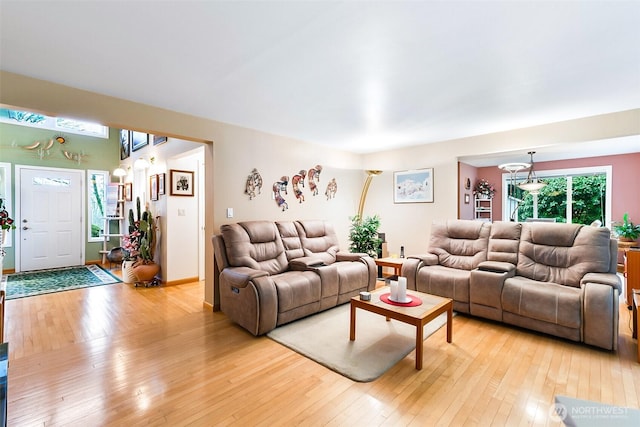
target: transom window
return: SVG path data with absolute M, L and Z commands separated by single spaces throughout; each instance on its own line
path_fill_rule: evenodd
M 68 133 L 78 134 L 96 137 L 105 138 L 109 138 L 109 127 L 98 124 L 73 119 L 58 117 L 52 117 L 32 112 L 0 108 L 0 122 L 13 124 Z

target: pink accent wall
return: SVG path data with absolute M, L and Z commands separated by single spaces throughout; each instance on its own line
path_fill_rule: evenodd
M 459 162 L 459 196 L 458 219 L 474 219 L 474 208 L 473 195 L 472 193 L 474 185 L 477 179 L 478 168 Z M 466 189 L 465 185 L 468 178 L 470 185 L 470 189 Z M 469 198 L 469 203 L 465 203 L 465 194 L 468 194 Z
M 628 212 L 631 220 L 636 224 L 640 223 L 640 152 L 629 154 L 544 162 L 535 162 L 535 171 L 601 166 L 612 166 L 612 221 L 620 221 L 624 213 Z M 476 178 L 484 178 L 496 186 L 496 196 L 493 201 L 493 221 L 508 220 L 508 218 L 502 220 L 502 171 L 495 167 L 488 167 L 476 168 L 472 166 L 460 163 L 460 188 L 464 188 L 465 173 L 469 175 L 474 175 L 473 170 L 474 168 Z M 460 193 L 460 207 L 464 206 L 464 193 Z M 460 208 L 460 218 L 466 219 L 462 215 L 463 211 Z M 469 218 L 473 218 L 473 208 Z M 476 181 L 472 178 L 472 186 Z

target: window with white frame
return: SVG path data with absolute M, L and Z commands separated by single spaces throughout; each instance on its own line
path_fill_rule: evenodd
M 4 108 L 0 108 L 0 122 L 8 123 L 18 125 L 51 130 L 59 132 L 78 134 L 108 139 L 109 135 L 109 128 L 99 124 L 73 119 L 58 117 L 52 117 L 27 111 L 23 111 Z
M 107 171 L 91 170 L 87 170 L 87 187 L 88 195 L 87 200 L 89 201 L 88 206 L 88 242 L 94 242 L 103 240 L 102 234 L 110 232 L 104 230 L 105 224 L 105 217 L 108 215 L 106 203 L 106 190 L 109 179 L 109 175 Z
M 611 221 L 611 184 L 612 166 L 607 166 L 540 171 L 536 170 L 536 176 L 547 184 L 538 194 L 532 194 L 521 189 L 516 185 L 526 180 L 526 174 L 516 178 L 515 182 L 511 182 L 509 174 L 503 174 L 503 216 L 505 220 L 525 221 L 529 219 L 547 219 L 559 222 L 587 224 L 599 221 L 604 225 L 609 226 Z

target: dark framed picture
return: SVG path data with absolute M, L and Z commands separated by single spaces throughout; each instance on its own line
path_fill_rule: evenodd
M 122 129 L 120 132 L 120 160 L 124 160 L 130 157 L 131 151 L 131 136 L 129 130 Z
M 163 195 L 166 194 L 165 191 L 165 180 L 166 174 L 164 173 L 160 173 L 162 174 L 158 174 L 158 193 L 159 195 Z
M 149 144 L 149 134 L 141 132 L 131 131 L 131 143 L 132 151 L 136 151 L 140 149 Z
M 150 197 L 152 201 L 157 201 L 158 199 L 158 175 L 151 175 L 149 179 L 150 181 Z
M 166 136 L 162 136 L 154 135 L 153 138 L 153 146 L 162 144 L 166 142 L 168 138 Z
M 124 186 L 124 197 L 125 201 L 132 201 L 132 183 L 125 183 Z
M 394 203 L 432 203 L 434 200 L 433 175 L 433 168 L 428 168 L 424 169 L 394 172 Z
M 170 170 L 170 195 L 175 196 L 194 196 L 194 171 L 174 170 Z

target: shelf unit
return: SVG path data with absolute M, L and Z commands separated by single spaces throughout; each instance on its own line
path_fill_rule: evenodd
M 118 186 L 116 206 L 116 215 L 109 215 L 103 218 L 104 222 L 104 226 L 103 233 L 100 235 L 103 239 L 102 250 L 99 251 L 102 256 L 102 264 L 106 264 L 107 260 L 107 255 L 113 247 L 121 246 L 122 242 L 122 238 L 124 235 L 124 202 L 125 204 L 124 195 L 124 183 L 121 182 L 116 185 Z M 108 243 L 112 237 L 118 237 L 118 243 L 109 249 Z M 112 233 L 112 222 L 117 221 L 118 233 Z
M 475 208 L 474 206 L 475 219 L 485 221 L 492 222 L 492 198 L 481 198 L 477 196 L 475 198 Z

